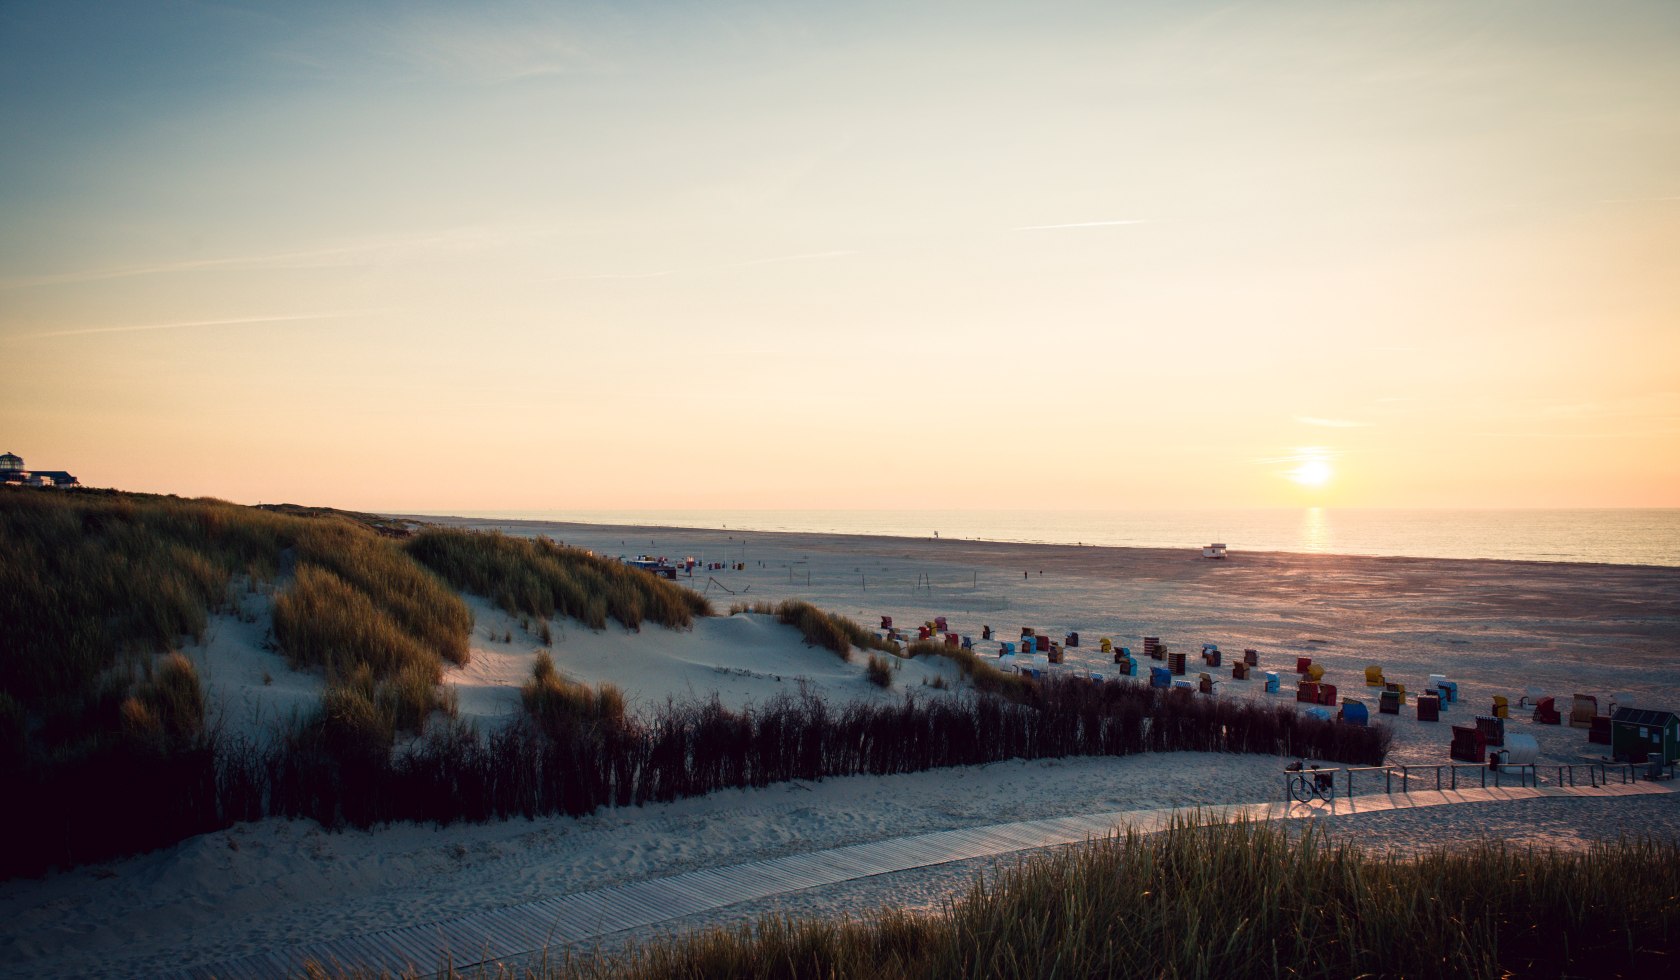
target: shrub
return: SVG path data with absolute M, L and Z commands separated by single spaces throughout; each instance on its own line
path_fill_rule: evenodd
M 878 654 L 871 653 L 868 658 L 866 666 L 866 676 L 869 682 L 881 688 L 887 688 L 891 686 L 892 680 L 892 666 L 886 658 Z

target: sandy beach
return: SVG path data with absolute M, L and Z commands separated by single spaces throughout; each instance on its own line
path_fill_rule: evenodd
M 1285 693 L 1266 695 L 1259 680 L 1234 681 L 1223 668 L 1217 696 L 1290 700 L 1296 657 L 1311 656 L 1343 692 L 1376 705 L 1361 679 L 1369 663 L 1411 687 L 1440 672 L 1459 682 L 1461 700 L 1436 723 L 1419 722 L 1412 707 L 1379 720 L 1395 731 L 1392 764 L 1447 763 L 1448 725 L 1486 712 L 1496 693 L 1516 700 L 1532 687 L 1566 700 L 1575 692 L 1653 707 L 1680 706 L 1680 568 L 1233 553 L 1224 561 L 1203 560 L 1196 551 L 1150 550 L 450 519 L 439 523 L 551 538 L 613 556 L 647 554 L 730 565 L 681 578 L 717 604 L 801 597 L 872 627 L 886 614 L 905 626 L 942 614 L 986 656 L 997 646 L 978 639 L 984 624 L 1011 640 L 1027 625 L 1058 637 L 1078 630 L 1082 645 L 1067 650 L 1066 671 L 1111 672 L 1098 638 L 1137 649 L 1146 634 L 1193 655 L 1205 643 L 1259 650 L 1262 670 L 1282 670 Z M 788 784 L 586 816 L 454 827 L 408 826 L 331 833 L 311 823 L 276 820 L 235 826 L 149 855 L 0 884 L 0 975 L 139 975 L 685 871 L 915 833 L 1091 812 L 1263 801 L 1280 796 L 1282 758 L 1179 753 L 1121 758 L 1020 761 L 916 774 Z M 847 663 L 764 615 L 706 619 L 692 630 L 590 631 L 574 623 L 556 624 L 552 656 L 564 675 L 623 687 L 634 710 L 711 695 L 738 706 L 805 689 L 829 700 L 959 696 L 961 680 L 948 662 L 905 662 L 886 692 L 864 681 L 861 656 Z M 1673 795 L 1635 800 L 1556 800 L 1457 807 L 1325 821 L 1363 846 L 1409 848 L 1484 838 L 1570 846 L 1623 833 L 1680 834 L 1680 804 Z M 269 600 L 256 594 L 242 618 L 220 616 L 205 643 L 191 649 L 227 727 L 254 733 L 308 704 L 317 683 L 262 647 L 262 627 L 246 621 Z M 486 727 L 518 711 L 517 689 L 541 649 L 528 629 L 476 599 L 470 664 L 446 672 L 464 716 Z M 987 864 L 968 862 L 794 895 L 660 928 L 688 927 L 775 910 L 863 913 L 884 901 L 932 907 Z M 1605 755 L 1579 728 L 1535 725 L 1514 708 L 1510 728 L 1538 738 L 1544 764 L 1582 763 Z

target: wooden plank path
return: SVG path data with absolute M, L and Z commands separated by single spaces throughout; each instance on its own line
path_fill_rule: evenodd
M 1669 793 L 1669 787 L 1641 782 L 1593 787 L 1515 787 L 1417 791 L 1304 804 L 1287 802 L 1113 812 L 975 827 L 890 839 L 640 881 L 474 913 L 450 919 L 294 947 L 159 975 L 168 978 L 229 978 L 259 980 L 302 975 L 306 963 L 352 966 L 396 974 L 429 975 L 448 963 L 458 970 L 488 962 L 525 960 L 538 952 L 772 896 L 880 875 L 1051 846 L 1079 844 L 1130 829 L 1146 833 L 1165 829 L 1175 816 L 1197 815 L 1203 820 L 1221 821 L 1317 818 L 1449 805 L 1560 797 L 1610 797 Z

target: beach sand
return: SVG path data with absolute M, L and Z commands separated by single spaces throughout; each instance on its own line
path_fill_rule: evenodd
M 1680 708 L 1680 568 L 1233 553 L 1222 562 L 1179 551 L 455 520 L 446 523 L 549 537 L 610 555 L 646 553 L 746 565 L 683 578 L 726 610 L 731 602 L 802 597 L 873 627 L 884 614 L 907 626 L 945 614 L 954 631 L 978 638 L 983 623 L 1012 640 L 1022 627 L 1082 635 L 1066 669 L 1112 670 L 1096 643 L 1104 635 L 1139 652 L 1142 635 L 1159 636 L 1199 671 L 1201 643 L 1217 643 L 1227 656 L 1218 696 L 1289 700 L 1296 657 L 1312 656 L 1347 693 L 1376 706 L 1362 673 L 1373 662 L 1415 691 L 1435 672 L 1459 681 L 1461 698 L 1436 725 L 1418 721 L 1412 708 L 1379 720 L 1395 729 L 1394 764 L 1447 763 L 1448 725 L 1485 712 L 1495 693 L 1516 699 L 1532 686 L 1566 700 L 1576 691 L 1653 707 Z M 1019 761 L 909 775 L 823 780 L 566 818 L 453 827 L 405 826 L 329 833 L 310 823 L 274 820 L 245 824 L 123 861 L 0 884 L 0 975 L 133 975 L 420 922 L 663 874 L 928 831 L 1089 812 L 1269 800 L 1281 795 L 1281 758 L 1180 753 L 1123 758 Z M 573 623 L 557 624 L 552 654 L 559 670 L 580 680 L 618 683 L 643 711 L 668 699 L 716 696 L 740 706 L 804 688 L 829 699 L 953 696 L 924 682 L 957 677 L 945 661 L 906 663 L 886 693 L 863 681 L 861 655 L 847 663 L 762 615 L 705 620 L 693 630 L 589 631 Z M 1572 847 L 1621 832 L 1680 835 L 1680 804 L 1668 795 L 1633 802 L 1549 800 L 1331 820 L 1366 847 L 1411 847 L 1491 836 Z M 250 731 L 307 703 L 315 684 L 262 647 L 262 628 L 235 615 L 218 618 L 205 645 L 188 650 L 205 672 L 225 725 Z M 510 715 L 541 644 L 516 620 L 475 599 L 471 664 L 447 672 L 465 716 L 491 726 Z M 765 910 L 862 913 L 888 899 L 932 907 L 986 863 L 973 861 L 735 908 L 681 926 L 728 920 Z M 1536 725 L 1514 709 L 1510 730 L 1536 735 L 1549 765 L 1601 758 L 1580 729 Z M 1259 681 L 1231 681 L 1228 663 L 1247 646 L 1260 650 L 1262 670 L 1282 670 L 1285 694 L 1264 695 Z

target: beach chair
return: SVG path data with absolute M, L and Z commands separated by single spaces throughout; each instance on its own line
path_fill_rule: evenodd
M 1440 686 L 1440 690 L 1443 700 L 1443 711 L 1446 704 L 1457 703 L 1458 699 L 1458 684 L 1454 681 L 1443 681 Z
M 1505 719 L 1509 717 L 1509 706 L 1508 697 L 1501 695 L 1493 696 L 1492 715 L 1500 719 Z
M 1016 642 L 1008 641 L 1000 641 L 999 656 L 1008 655 L 1015 655 L 1017 647 Z
M 1449 755 L 1452 759 L 1480 764 L 1487 762 L 1487 748 L 1484 736 L 1476 727 L 1454 725 L 1452 729 L 1452 739 Z
M 1597 700 L 1595 696 L 1583 695 L 1578 693 L 1574 695 L 1569 724 L 1575 728 L 1592 728 L 1593 719 L 1597 716 Z
M 973 650 L 973 642 L 971 637 L 964 635 L 961 639 L 961 649 L 966 650 Z
M 1392 682 L 1385 684 L 1385 693 L 1395 693 L 1398 697 L 1398 702 L 1401 706 L 1406 704 L 1406 690 L 1405 685 Z
M 1150 667 L 1150 686 L 1153 688 L 1170 688 L 1172 685 L 1172 677 L 1171 673 L 1167 668 L 1161 667 Z
M 1482 733 L 1485 745 L 1504 746 L 1504 727 L 1505 721 L 1504 717 L 1478 716 L 1475 720 L 1475 727 Z
M 1307 709 L 1305 713 L 1307 716 L 1315 719 L 1327 721 L 1331 720 L 1332 715 L 1326 708 L 1315 706 Z
M 1308 681 L 1300 681 L 1296 690 L 1296 701 L 1303 703 L 1318 703 L 1319 686 L 1316 682 Z
M 1280 678 L 1277 672 L 1265 672 L 1264 693 L 1275 694 L 1280 692 Z
M 1379 700 L 1379 713 L 1385 714 L 1400 715 L 1401 698 L 1398 692 L 1390 690 L 1384 690 L 1381 694 Z
M 1533 710 L 1532 721 L 1542 724 L 1557 725 L 1561 723 L 1561 716 L 1555 706 L 1555 697 L 1541 697 Z
M 986 640 L 988 641 L 992 639 L 992 631 L 989 625 L 983 624 L 982 633 L 982 640 Z
M 933 624 L 936 632 L 947 632 L 949 627 L 946 616 L 936 616 Z
M 1419 696 L 1416 700 L 1417 719 L 1420 721 L 1439 722 L 1440 701 L 1438 695 L 1426 695 Z
M 1198 689 L 1202 694 L 1214 694 L 1217 682 L 1209 673 L 1204 672 L 1199 675 Z
M 1021 627 L 1021 638 L 1024 640 L 1031 638 L 1035 635 L 1035 630 L 1030 627 Z
M 1047 653 L 1049 663 L 1056 664 L 1060 664 L 1064 662 L 1064 655 L 1063 648 L 1057 644 L 1051 644 Z
M 1075 631 L 1067 633 L 1064 639 L 1064 646 L 1070 648 L 1075 648 L 1079 647 L 1079 633 Z
M 932 632 L 926 625 L 917 627 L 917 635 L 918 641 L 925 641 L 931 638 Z
M 1295 672 L 1298 674 L 1306 674 L 1312 663 L 1311 657 L 1298 657 Z
M 1320 664 L 1314 663 L 1309 666 L 1306 672 L 1307 679 L 1316 682 L 1321 682 L 1325 674 L 1325 668 Z
M 1238 680 L 1248 680 L 1249 666 L 1245 663 L 1239 661 L 1233 663 L 1232 672 L 1232 678 Z
M 1259 655 L 1257 650 L 1252 648 L 1246 648 L 1243 653 L 1243 660 L 1246 665 L 1250 667 L 1259 667 Z
M 1363 726 L 1368 725 L 1369 721 L 1367 708 L 1362 702 L 1351 699 L 1347 699 L 1342 702 L 1338 716 L 1338 720 L 1349 724 Z
M 1116 659 L 1118 672 L 1122 675 L 1127 676 L 1136 676 L 1136 662 L 1129 658 Z
M 1320 683 L 1318 686 L 1318 699 L 1317 703 L 1327 706 L 1335 706 L 1337 702 L 1338 691 L 1336 685 Z
M 879 618 L 881 619 L 880 628 L 885 629 L 891 629 L 893 626 L 893 620 L 891 616 L 884 615 Z
M 1049 635 L 1035 634 L 1033 638 L 1038 652 L 1048 652 L 1050 648 L 1050 640 Z
M 1371 687 L 1384 687 L 1386 683 L 1381 666 L 1372 664 L 1365 668 L 1365 685 Z
M 1217 645 L 1203 645 L 1202 654 L 1204 661 L 1208 666 L 1217 667 L 1222 666 L 1222 654 Z
M 944 636 L 945 645 L 949 647 L 960 647 L 960 637 L 954 633 L 946 633 Z
M 1149 637 L 1147 636 L 1143 638 L 1143 654 L 1155 660 L 1160 660 L 1164 658 L 1165 648 L 1160 642 L 1159 637 Z
M 1186 655 L 1182 653 L 1168 653 L 1166 657 L 1167 665 L 1168 669 L 1171 674 L 1181 676 L 1186 673 Z
M 1113 643 L 1110 637 L 1102 637 L 1099 644 L 1100 651 L 1105 654 L 1113 653 Z

